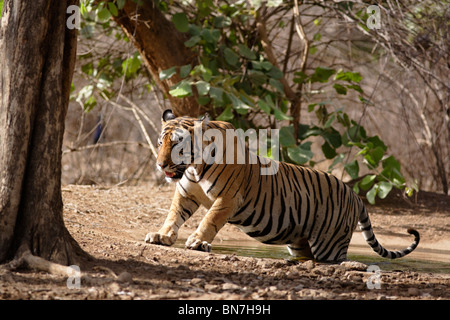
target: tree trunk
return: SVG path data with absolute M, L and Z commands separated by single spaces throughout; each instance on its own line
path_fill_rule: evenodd
M 198 117 L 202 111 L 197 101 L 196 97 L 180 98 L 172 97 L 169 93 L 170 87 L 181 80 L 178 74 L 167 80 L 161 81 L 158 74 L 163 70 L 168 69 L 174 66 L 180 66 L 189 64 L 194 65 L 198 56 L 183 44 L 189 37 L 177 30 L 172 22 L 167 20 L 164 15 L 153 1 L 143 1 L 141 6 L 134 1 L 128 0 L 118 16 L 113 18 L 121 27 L 124 31 L 129 39 L 131 39 L 138 50 L 145 65 L 151 76 L 158 86 L 168 98 L 174 112 L 177 116 L 188 115 Z
M 33 254 L 58 263 L 67 264 L 75 263 L 78 257 L 84 253 L 65 228 L 63 217 L 63 206 L 61 192 L 61 164 L 64 123 L 67 110 L 71 83 L 76 57 L 76 30 L 71 30 L 66 27 L 67 9 L 69 5 L 78 4 L 78 0 L 43 0 L 23 1 L 5 0 L 4 5 L 0 33 L 0 184 L 0 263 L 10 259 L 29 249 Z

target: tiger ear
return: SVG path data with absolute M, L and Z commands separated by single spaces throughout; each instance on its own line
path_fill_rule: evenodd
M 162 122 L 163 124 L 170 120 L 175 119 L 176 117 L 173 113 L 171 109 L 168 109 L 164 111 L 162 117 Z
M 206 121 L 206 123 L 210 121 L 210 118 L 208 113 L 204 113 L 206 114 L 199 120 L 202 121 Z
M 205 130 L 206 130 L 209 122 L 210 122 L 210 118 L 208 113 L 205 113 L 205 114 L 200 120 L 202 124 L 202 129 Z

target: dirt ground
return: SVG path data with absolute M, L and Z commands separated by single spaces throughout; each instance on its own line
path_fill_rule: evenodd
M 404 233 L 407 227 L 415 228 L 422 234 L 416 259 L 427 259 L 427 254 L 432 254 L 431 260 L 441 261 L 441 269 L 436 272 L 418 271 L 406 264 L 391 270 L 385 270 L 382 258 L 372 253 L 370 247 L 365 244 L 360 233 L 356 231 L 352 241 L 352 247 L 380 262 L 379 266 L 368 270 L 368 265 L 359 262 L 338 264 L 323 264 L 312 261 L 295 261 L 288 258 L 280 259 L 257 257 L 249 257 L 217 251 L 214 247 L 226 247 L 228 243 L 257 244 L 234 226 L 228 225 L 221 230 L 213 243 L 213 250 L 210 254 L 182 249 L 183 241 L 197 226 L 205 211 L 198 212 L 180 229 L 179 240 L 174 247 L 168 247 L 146 244 L 143 240 L 148 232 L 157 230 L 163 222 L 171 202 L 174 185 L 155 186 L 150 184 L 135 187 L 64 186 L 63 193 L 65 222 L 68 229 L 84 250 L 92 256 L 91 260 L 80 264 L 81 279 L 74 272 L 63 276 L 25 269 L 9 270 L 0 268 L 0 300 L 9 299 L 220 299 L 276 299 L 285 300 L 308 299 L 371 299 L 377 300 L 406 299 L 423 300 L 450 299 L 450 201 L 450 197 L 430 193 L 420 192 L 416 205 L 409 204 L 397 195 L 375 206 L 369 206 L 370 215 L 377 237 L 384 246 L 390 249 L 399 249 L 408 245 L 413 239 Z M 414 260 L 415 251 L 409 256 Z

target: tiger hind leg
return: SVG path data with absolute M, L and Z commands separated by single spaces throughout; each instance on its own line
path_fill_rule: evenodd
M 295 242 L 288 245 L 287 246 L 288 251 L 292 256 L 297 257 L 312 259 L 314 257 L 312 253 L 311 248 L 307 239 L 305 238 L 301 238 L 301 239 Z
M 314 241 L 311 241 L 311 250 L 314 257 L 317 261 L 332 263 L 341 262 L 347 260 L 347 253 L 350 241 L 350 235 L 340 239 L 325 239 L 324 241 L 320 241 L 317 245 Z

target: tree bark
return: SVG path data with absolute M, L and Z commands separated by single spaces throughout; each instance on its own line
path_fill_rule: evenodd
M 128 0 L 122 10 L 119 10 L 119 15 L 113 18 L 118 25 L 122 28 L 129 39 L 131 39 L 138 50 L 145 65 L 151 76 L 158 86 L 170 101 L 173 111 L 177 116 L 190 115 L 188 116 L 198 117 L 202 111 L 195 96 L 181 99 L 173 97 L 169 94 L 170 87 L 181 80 L 178 74 L 167 80 L 161 81 L 158 74 L 163 70 L 176 66 L 180 66 L 190 64 L 195 66 L 197 55 L 183 44 L 188 39 L 187 35 L 178 31 L 172 22 L 168 20 L 153 1 L 143 1 L 141 5 L 136 4 L 133 0 Z
M 67 264 L 76 263 L 78 257 L 85 254 L 65 228 L 63 217 L 63 206 L 61 192 L 61 163 L 65 116 L 67 112 L 71 83 L 76 57 L 77 30 L 71 30 L 66 27 L 67 9 L 69 5 L 78 4 L 78 0 L 44 0 L 22 1 L 6 0 L 4 4 L 0 33 L 0 221 L 0 262 L 12 259 L 28 249 L 33 254 L 58 263 Z

